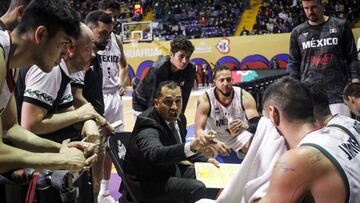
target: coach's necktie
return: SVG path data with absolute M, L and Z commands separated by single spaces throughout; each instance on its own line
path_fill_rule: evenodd
M 180 142 L 181 144 L 182 142 L 177 129 L 176 129 L 174 121 L 173 123 L 172 121 L 169 125 L 172 132 L 175 137 L 176 141 L 179 145 Z

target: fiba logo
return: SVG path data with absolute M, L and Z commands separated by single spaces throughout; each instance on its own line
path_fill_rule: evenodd
M 221 38 L 218 42 L 216 46 L 217 50 L 222 54 L 226 54 L 230 52 L 230 40 L 227 38 Z

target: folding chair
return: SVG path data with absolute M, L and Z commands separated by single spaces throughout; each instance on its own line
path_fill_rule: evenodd
M 110 155 L 118 174 L 121 178 L 122 183 L 124 187 L 122 189 L 122 194 L 121 198 L 119 202 L 125 202 L 130 203 L 135 202 L 139 202 L 136 198 L 133 191 L 131 189 L 128 182 L 127 177 L 124 171 L 123 172 L 125 153 L 126 155 L 126 147 L 130 137 L 131 133 L 132 132 L 120 132 L 122 133 L 117 133 L 109 137 L 106 144 L 106 148 Z

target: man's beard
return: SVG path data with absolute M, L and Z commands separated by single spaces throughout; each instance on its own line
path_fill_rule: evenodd
M 225 93 L 222 92 L 222 93 L 225 97 L 229 97 L 231 94 L 231 92 Z
M 106 47 L 106 43 L 105 45 L 101 44 L 95 44 L 97 49 L 100 50 L 104 50 Z
M 226 93 L 219 89 L 218 90 L 220 93 L 221 94 L 226 97 L 230 97 L 232 92 L 232 90 Z
M 318 22 L 318 17 L 315 15 L 309 15 L 308 20 L 312 22 Z

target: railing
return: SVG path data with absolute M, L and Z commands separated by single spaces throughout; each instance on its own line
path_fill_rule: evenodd
M 289 74 L 287 73 L 283 73 L 278 75 L 262 78 L 248 82 L 244 82 L 235 84 L 235 86 L 238 86 L 250 93 L 254 98 L 255 99 L 257 108 L 259 112 L 262 112 L 262 96 L 265 90 L 269 85 L 273 83 L 277 80 Z

